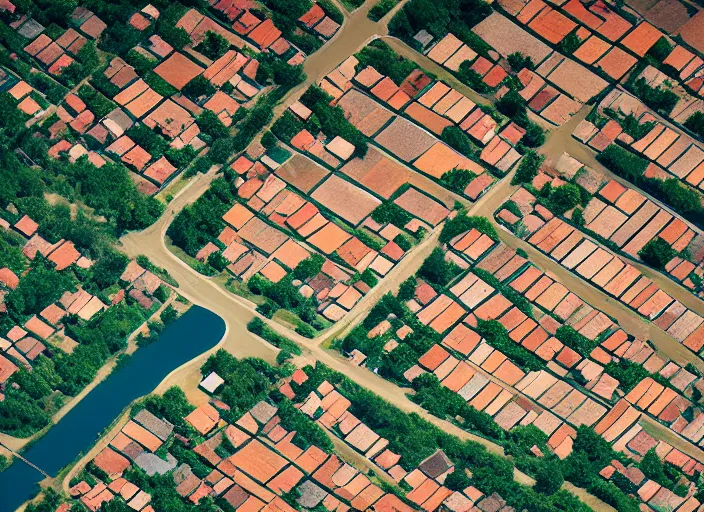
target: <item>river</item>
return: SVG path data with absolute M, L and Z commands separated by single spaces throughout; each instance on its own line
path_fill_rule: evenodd
M 112 373 L 71 410 L 38 441 L 22 453 L 25 458 L 53 477 L 64 467 L 76 459 L 79 454 L 86 452 L 98 437 L 131 402 L 153 391 L 170 372 L 216 345 L 225 333 L 225 323 L 220 317 L 198 306 L 193 306 L 177 321 L 163 330 L 158 340 L 136 351 L 122 368 Z M 44 477 L 41 473 L 20 460 L 15 459 L 14 463 L 0 474 L 0 512 L 11 512 L 38 492 L 38 484 Z

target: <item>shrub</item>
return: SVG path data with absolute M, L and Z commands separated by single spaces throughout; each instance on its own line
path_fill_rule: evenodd
M 458 235 L 474 228 L 490 237 L 494 240 L 498 240 L 498 235 L 494 227 L 489 220 L 484 217 L 476 216 L 468 216 L 466 211 L 460 211 L 454 218 L 446 221 L 439 238 L 441 243 L 447 243 Z
M 531 150 L 526 153 L 519 166 L 511 182 L 512 185 L 527 183 L 531 183 L 533 179 L 537 176 L 539 170 L 545 157 L 532 150 Z
M 506 57 L 511 67 L 516 73 L 520 72 L 523 68 L 534 69 L 535 65 L 530 57 L 526 56 L 519 52 L 515 52 Z
M 489 87 L 483 80 L 482 76 L 473 69 L 471 68 L 471 64 L 468 60 L 461 64 L 457 73 L 456 74 L 459 80 L 472 89 L 479 93 L 486 93 L 490 91 Z
M 696 134 L 700 137 L 704 137 L 704 113 L 699 111 L 694 113 L 684 122 L 684 126 Z
M 666 265 L 678 254 L 666 241 L 659 237 L 657 237 L 652 239 L 637 253 L 644 262 L 653 267 L 660 270 L 664 270 Z
M 575 32 L 571 32 L 559 43 L 558 47 L 563 54 L 568 55 L 572 54 L 580 47 L 582 42 L 576 34 Z
M 596 342 L 590 340 L 570 326 L 563 325 L 557 329 L 555 336 L 557 339 L 583 356 L 587 358 L 596 345 Z
M 439 248 L 435 248 L 429 257 L 424 261 L 419 270 L 418 274 L 432 283 L 441 287 L 446 285 L 456 276 L 460 269 L 456 264 L 445 260 L 445 252 Z
M 670 114 L 679 100 L 679 98 L 676 93 L 662 86 L 655 88 L 650 86 L 644 78 L 639 78 L 630 86 L 634 93 L 648 106 L 653 109 L 666 115 Z
M 387 14 L 397 5 L 399 0 L 380 0 L 377 4 L 372 7 L 368 14 L 368 18 L 374 21 L 379 21 Z
M 468 158 L 473 158 L 478 151 L 477 147 L 470 139 L 463 130 L 456 126 L 449 126 L 442 130 L 441 139 L 450 146 Z
M 215 93 L 215 87 L 202 75 L 198 75 L 189 82 L 184 87 L 182 91 L 183 94 L 191 98 L 196 99 L 202 96 L 209 96 Z
M 569 183 L 551 189 L 549 197 L 550 209 L 557 215 L 561 215 L 578 205 L 581 197 L 579 186 Z
M 560 489 L 564 481 L 564 477 L 559 463 L 552 459 L 546 459 L 539 467 L 535 475 L 536 483 L 534 488 L 536 492 L 547 495 L 552 495 Z
M 202 40 L 194 49 L 212 60 L 216 60 L 226 53 L 230 47 L 230 43 L 222 36 L 212 31 L 208 30 Z

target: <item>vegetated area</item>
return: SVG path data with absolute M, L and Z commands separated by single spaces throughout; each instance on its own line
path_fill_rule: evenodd
M 282 36 L 270 41 L 252 33 L 252 41 L 268 47 L 279 39 L 277 58 L 266 52 L 244 58 L 233 45 L 232 19 L 205 2 L 136 2 L 49 2 L 38 0 L 5 5 L 0 22 L 0 82 L 0 143 L 3 149 L 0 182 L 0 338 L 3 396 L 0 406 L 0 431 L 23 438 L 45 427 L 68 396 L 74 396 L 90 382 L 109 358 L 125 349 L 129 335 L 167 301 L 171 293 L 160 280 L 176 285 L 167 273 L 143 257 L 131 262 L 113 247 L 120 235 L 152 225 L 165 206 L 153 196 L 187 168 L 189 174 L 207 171 L 215 162 L 228 160 L 234 152 L 245 148 L 270 118 L 272 107 L 288 89 L 303 80 L 302 65 L 285 62 L 298 53 Z M 137 343 L 149 343 L 178 313 L 169 305 Z M 273 1 L 256 19 L 276 30 L 272 17 L 284 24 L 285 5 Z M 225 78 L 196 57 L 184 57 L 186 46 L 233 71 Z M 325 37 L 311 30 L 304 32 L 319 47 Z M 208 158 L 195 158 L 206 145 L 210 150 Z M 196 25 L 184 27 L 189 15 Z
M 636 412 L 629 404 L 653 383 L 668 393 L 683 393 L 668 379 L 643 367 L 643 361 L 613 360 L 592 377 L 582 371 L 599 350 L 614 350 L 613 339 L 628 340 L 628 336 L 610 321 L 575 324 L 569 317 L 580 309 L 563 308 L 577 297 L 527 261 L 525 256 L 496 243 L 494 228 L 486 219 L 459 215 L 445 225 L 441 238 L 449 243 L 448 254 L 437 248 L 414 275 L 401 285 L 397 295 L 386 294 L 370 311 L 367 318 L 335 345 L 353 361 L 400 385 L 412 387 L 411 399 L 437 417 L 455 422 L 459 427 L 502 445 L 519 468 L 537 479 L 536 490 L 549 495 L 560 487 L 563 477 L 619 510 L 638 510 L 638 503 L 632 496 L 639 486 L 624 476 L 637 469 L 667 488 L 666 494 L 681 502 L 698 473 L 687 474 L 653 451 L 635 452 L 633 443 L 627 449 L 617 452 L 612 444 L 629 429 L 624 423 L 615 434 L 604 435 L 604 425 L 610 425 L 627 411 Z M 578 421 L 564 408 L 563 397 L 593 411 Z M 609 405 L 605 408 L 582 393 L 586 386 Z M 687 387 L 695 411 L 702 395 Z M 657 444 L 656 439 L 643 432 L 638 438 Z M 555 423 L 545 432 L 543 421 L 549 416 Z M 593 385 L 596 381 L 610 384 L 605 391 Z M 566 448 L 557 446 L 569 430 Z M 476 246 L 485 235 L 487 243 Z M 555 372 L 558 364 L 567 371 Z M 528 404 L 533 399 L 538 408 Z M 616 386 L 624 391 L 615 394 Z

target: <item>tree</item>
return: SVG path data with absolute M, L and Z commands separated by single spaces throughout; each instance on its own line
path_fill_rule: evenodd
M 534 487 L 535 491 L 547 495 L 551 495 L 558 491 L 564 482 L 564 477 L 562 473 L 560 465 L 553 459 L 547 459 L 539 466 L 535 476 L 536 482 Z
M 295 278 L 303 281 L 316 275 L 321 271 L 322 267 L 325 262 L 325 258 L 321 255 L 317 253 L 313 253 L 308 257 L 300 262 L 295 268 L 293 273 Z
M 530 121 L 526 128 L 526 132 L 521 140 L 521 143 L 530 148 L 536 148 L 542 146 L 545 142 L 545 131 L 537 124 Z
M 429 257 L 424 261 L 419 270 L 418 274 L 432 283 L 441 286 L 445 286 L 449 281 L 453 279 L 459 270 L 459 267 L 453 263 L 445 260 L 445 254 L 443 250 L 439 248 L 435 248 Z
M 704 112 L 698 111 L 694 113 L 684 122 L 684 126 L 699 136 L 704 138 Z
M 671 245 L 661 238 L 657 237 L 650 240 L 638 253 L 639 257 L 646 263 L 659 270 L 664 270 L 667 264 L 677 255 L 677 251 L 674 250 Z
M 535 65 L 530 57 L 526 56 L 519 52 L 515 52 L 506 57 L 511 67 L 516 73 L 520 72 L 523 68 L 534 69 Z
M 465 189 L 476 176 L 476 174 L 471 171 L 463 169 L 452 169 L 442 175 L 441 182 L 450 190 L 458 194 L 462 195 Z
M 462 154 L 470 158 L 472 158 L 477 152 L 477 148 L 465 133 L 458 126 L 449 126 L 442 130 L 441 139 L 450 146 Z
M 514 185 L 526 183 L 530 183 L 536 177 L 545 157 L 530 149 L 525 155 L 516 171 L 515 175 L 512 179 L 511 184 Z
M 660 189 L 665 196 L 669 204 L 678 211 L 685 214 L 688 213 L 700 212 L 702 209 L 701 201 L 698 193 L 692 189 L 684 185 L 677 178 L 670 178 L 661 183 Z
M 230 44 L 224 37 L 217 33 L 210 30 L 208 30 L 202 40 L 194 49 L 212 60 L 216 60 L 226 53 L 230 49 Z
M 570 210 L 579 204 L 581 196 L 579 186 L 569 183 L 568 183 L 563 185 L 553 188 L 549 196 L 549 201 L 551 206 L 551 210 L 557 215 L 561 215 Z
M 197 99 L 203 96 L 209 96 L 215 93 L 215 88 L 208 79 L 207 79 L 202 75 L 198 75 L 186 84 L 182 91 L 183 94 L 191 98 Z
M 497 110 L 508 117 L 512 119 L 516 117 L 526 117 L 526 102 L 514 89 L 510 89 L 507 93 L 502 96 L 496 104 Z

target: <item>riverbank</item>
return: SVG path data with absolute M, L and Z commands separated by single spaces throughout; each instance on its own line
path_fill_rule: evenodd
M 83 454 L 90 451 L 96 439 L 104 434 L 134 401 L 154 391 L 177 370 L 208 353 L 226 337 L 227 331 L 225 323 L 215 314 L 194 305 L 176 321 L 165 327 L 158 339 L 141 347 L 114 372 L 109 375 L 69 411 L 54 427 L 21 454 L 54 479 L 65 471 L 65 467 L 80 462 Z M 0 479 L 0 510 L 14 510 L 37 491 L 37 485 L 42 478 L 38 472 L 25 464 L 16 462 L 5 471 Z M 42 484 L 55 486 L 58 482 L 47 480 Z

